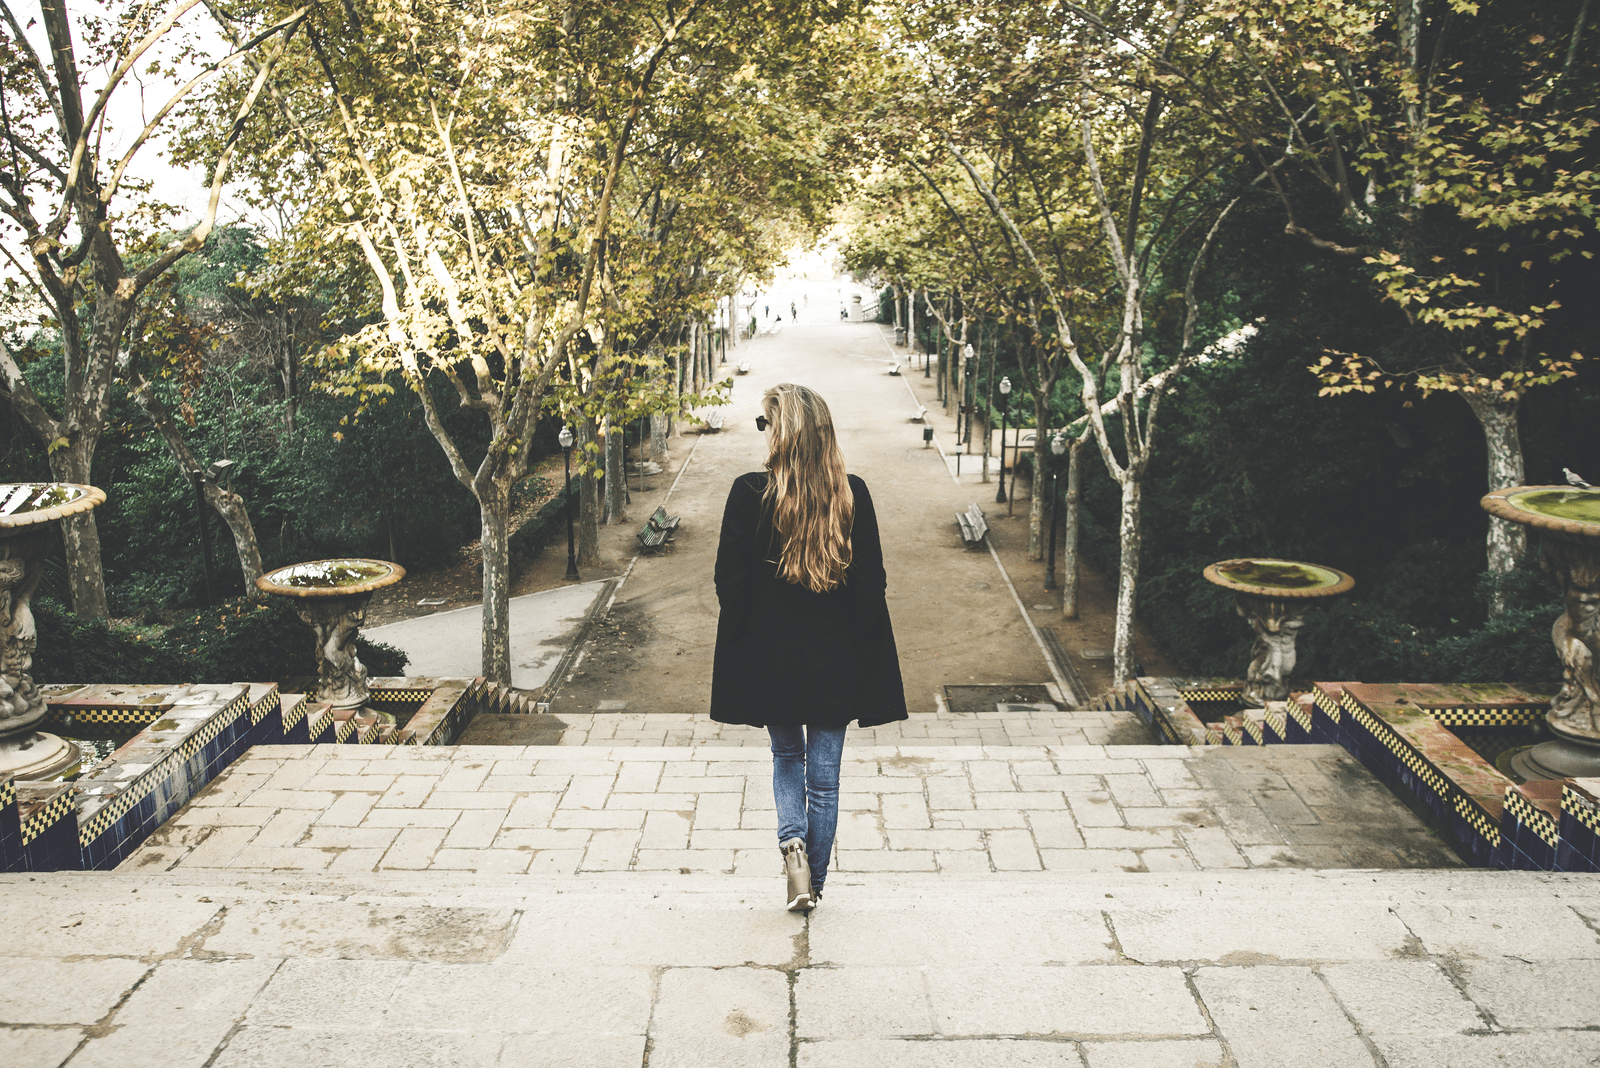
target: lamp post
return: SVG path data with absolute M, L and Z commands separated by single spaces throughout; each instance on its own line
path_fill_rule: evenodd
M 1006 459 L 1006 436 L 1008 425 L 1008 400 L 1012 387 L 1009 377 L 1002 377 L 999 387 L 1002 397 L 1001 401 L 1002 417 L 1002 437 L 1000 446 L 999 469 L 999 486 L 995 499 L 996 503 L 1007 503 L 1007 497 L 1005 485 Z
M 1050 524 L 1049 542 L 1047 556 L 1047 571 L 1044 587 L 1048 590 L 1056 588 L 1056 568 L 1055 561 L 1058 515 L 1058 502 L 1057 485 L 1058 475 L 1057 462 L 1066 450 L 1066 443 L 1062 434 L 1058 433 L 1052 437 L 1050 448 L 1053 458 L 1051 469 Z
M 970 444 L 972 415 L 975 405 L 968 404 L 968 384 L 972 379 L 974 352 L 973 346 L 969 343 L 963 346 L 962 384 L 962 394 L 958 406 L 957 444 Z
M 202 470 L 196 469 L 190 473 L 191 483 L 194 490 L 202 554 L 206 591 L 206 605 L 211 606 L 216 603 L 216 589 L 213 560 L 209 538 L 209 534 L 203 485 L 206 477 Z
M 576 565 L 570 486 L 570 454 L 574 439 L 570 426 L 564 426 L 557 438 L 564 454 L 565 490 L 565 508 L 567 528 L 568 560 L 565 578 L 571 581 L 581 580 Z

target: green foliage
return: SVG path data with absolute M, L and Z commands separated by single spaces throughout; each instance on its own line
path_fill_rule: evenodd
M 565 491 L 558 491 L 556 495 L 539 509 L 534 516 L 525 521 L 509 539 L 510 556 L 514 567 L 520 565 L 524 566 L 534 558 L 553 540 L 564 535 L 566 527 L 566 509 L 569 493 Z M 570 486 L 570 501 L 575 509 L 579 496 L 580 484 L 575 480 Z
M 89 683 L 270 682 L 316 674 L 313 635 L 285 599 L 273 598 L 263 601 L 237 599 L 188 615 L 161 634 L 79 618 L 48 598 L 33 605 L 39 639 L 33 670 L 35 677 L 44 681 Z M 361 637 L 357 641 L 357 654 L 372 676 L 403 675 L 408 657 L 399 649 Z

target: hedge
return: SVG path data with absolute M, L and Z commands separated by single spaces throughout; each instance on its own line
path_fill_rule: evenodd
M 31 674 L 39 681 L 76 683 L 275 682 L 292 677 L 316 674 L 313 634 L 285 599 L 252 600 L 237 598 L 213 607 L 190 611 L 166 631 L 147 635 L 141 630 L 78 617 L 50 599 L 41 599 L 33 606 L 39 641 Z M 409 659 L 402 650 L 361 637 L 357 639 L 357 654 L 372 676 L 401 676 Z

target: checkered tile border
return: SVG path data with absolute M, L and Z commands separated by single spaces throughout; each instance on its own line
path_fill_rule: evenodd
M 1540 721 L 1549 709 L 1548 703 L 1528 703 L 1511 705 L 1437 707 L 1419 706 L 1434 716 L 1441 725 L 1448 727 L 1505 727 L 1531 725 Z
M 432 688 L 394 689 L 369 688 L 369 699 L 373 704 L 380 705 L 388 703 L 413 703 L 425 701 L 433 692 Z
M 133 781 L 119 794 L 96 812 L 79 832 L 80 845 L 86 848 L 119 820 L 137 804 L 167 781 L 172 763 L 185 763 L 197 755 L 225 729 L 246 713 L 249 706 L 248 693 L 246 689 L 206 720 L 197 730 Z
M 61 726 L 69 715 L 75 722 L 89 724 L 130 724 L 146 726 L 158 720 L 173 707 L 171 702 L 132 708 L 127 707 L 83 708 L 67 708 L 60 706 L 50 706 L 42 723 Z
M 275 712 L 281 707 L 281 693 L 274 687 L 268 694 L 255 704 L 250 706 L 249 715 L 252 727 L 258 726 L 266 717 Z
M 1533 804 L 1515 787 L 1508 787 L 1505 796 L 1505 812 L 1513 816 L 1533 832 L 1548 846 L 1555 847 L 1559 837 L 1557 822 L 1548 814 Z
M 24 848 L 46 832 L 60 820 L 73 813 L 75 802 L 75 790 L 69 785 L 64 785 L 62 789 L 41 808 L 21 823 L 21 840 Z
M 1178 690 L 1178 695 L 1185 701 L 1217 702 L 1237 700 L 1244 693 L 1244 686 L 1225 688 L 1205 688 L 1183 689 Z
M 1564 788 L 1561 805 L 1562 811 L 1570 815 L 1577 821 L 1592 832 L 1600 836 L 1600 806 L 1569 786 Z

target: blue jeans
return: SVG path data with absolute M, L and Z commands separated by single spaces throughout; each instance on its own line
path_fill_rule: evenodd
M 798 837 L 805 842 L 813 890 L 820 890 L 824 882 L 837 827 L 839 776 L 846 727 L 788 727 L 768 726 L 773 756 L 773 779 L 779 843 Z

